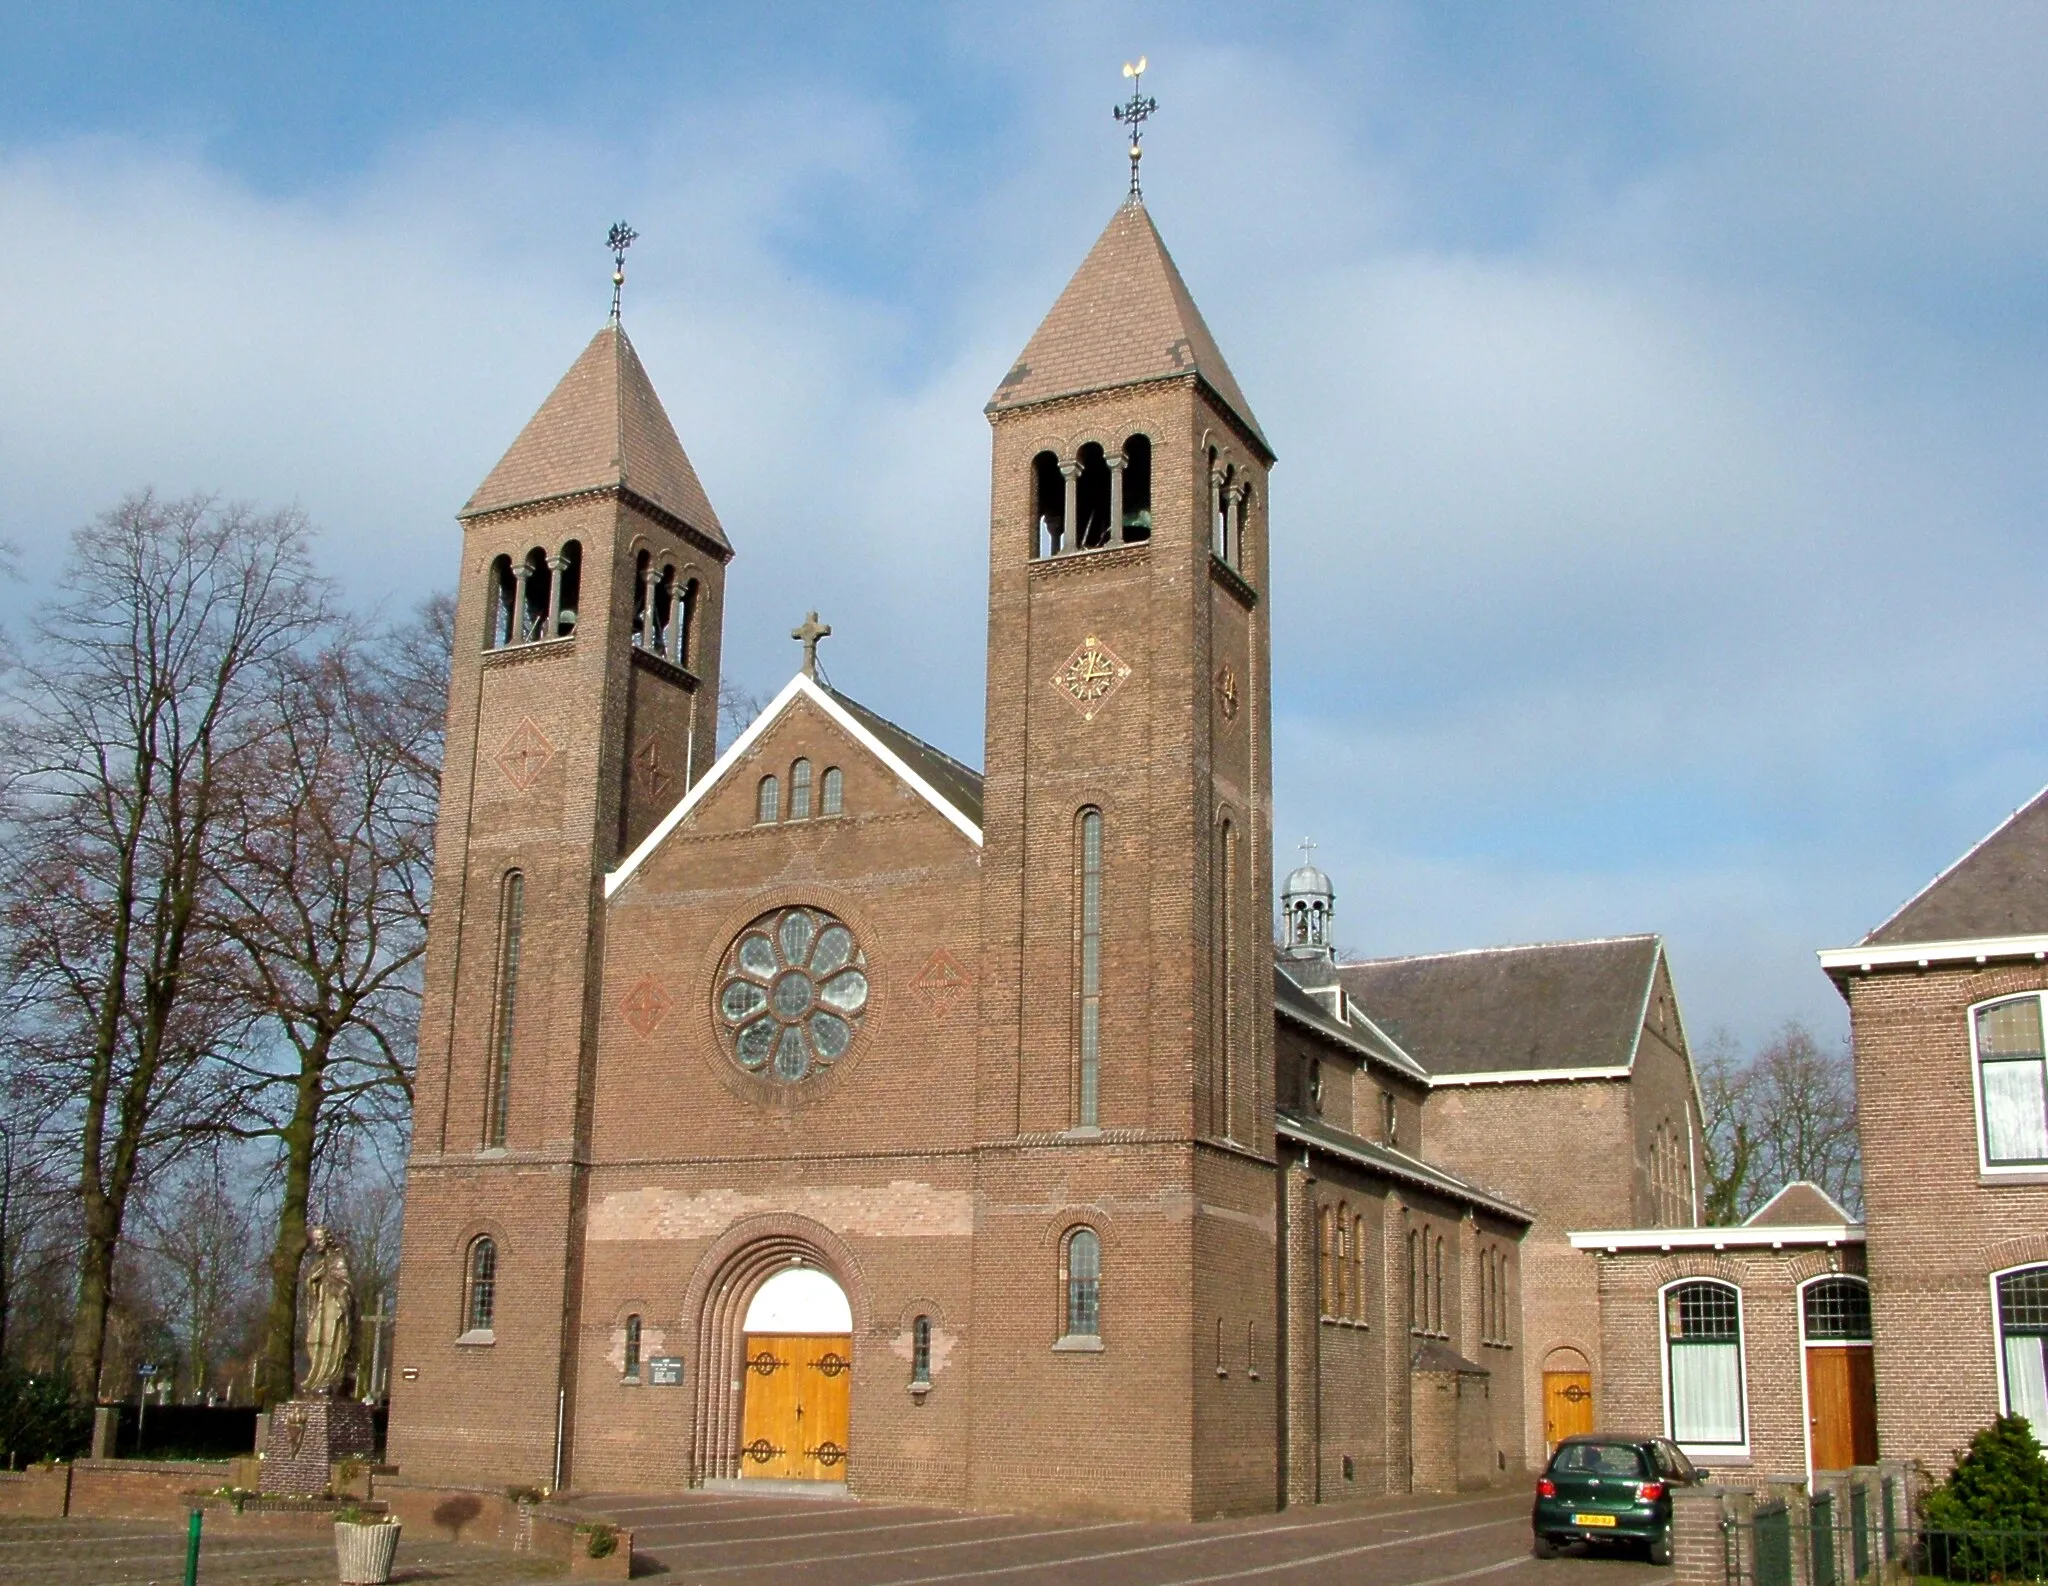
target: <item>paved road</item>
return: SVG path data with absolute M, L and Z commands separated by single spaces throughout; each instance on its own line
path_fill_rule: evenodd
M 173 1586 L 182 1581 L 186 1546 L 183 1522 L 67 1519 L 56 1521 L 0 1521 L 0 1586 Z M 223 1535 L 203 1538 L 199 1580 L 209 1586 L 333 1586 L 337 1574 L 331 1539 Z M 392 1581 L 423 1586 L 524 1586 L 560 1577 L 559 1565 L 498 1550 L 401 1539 Z
M 1528 1497 L 1518 1490 L 1510 1494 L 1386 1501 L 1203 1524 L 1058 1521 L 859 1502 L 720 1494 L 592 1497 L 579 1504 L 633 1528 L 640 1573 L 658 1572 L 681 1586 L 922 1586 L 984 1582 L 999 1586 L 1217 1586 L 1230 1581 L 1280 1586 L 1567 1586 L 1661 1586 L 1672 1574 L 1634 1558 L 1608 1556 L 1537 1561 L 1529 1554 Z

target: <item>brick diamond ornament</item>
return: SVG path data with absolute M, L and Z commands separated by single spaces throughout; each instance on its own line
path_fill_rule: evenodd
M 643 976 L 627 993 L 620 1003 L 621 1013 L 630 1027 L 643 1039 L 651 1035 L 658 1028 L 670 1006 L 670 999 L 661 984 L 651 974 Z
M 1096 636 L 1090 634 L 1051 680 L 1055 686 L 1081 714 L 1084 720 L 1091 722 L 1133 669 Z
M 535 784 L 555 754 L 555 747 L 530 716 L 525 717 L 500 748 L 496 757 L 499 768 L 516 789 L 523 793 Z
M 675 777 L 661 759 L 659 741 L 650 737 L 634 755 L 636 777 L 654 798 L 661 798 L 674 785 Z
M 969 987 L 970 978 L 954 957 L 943 948 L 933 954 L 911 985 L 936 1011 L 946 1012 Z

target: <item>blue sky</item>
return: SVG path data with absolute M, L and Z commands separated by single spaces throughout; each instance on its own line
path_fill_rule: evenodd
M 2048 496 L 2048 13 L 2037 7 L 1460 5 L 1218 6 L 37 6 L 0 4 L 0 529 L 46 577 L 69 530 L 140 484 L 303 505 L 356 596 L 397 605 L 456 576 L 454 511 L 605 315 L 610 220 L 636 223 L 626 321 L 735 543 L 726 664 L 764 694 L 795 666 L 787 629 L 811 605 L 835 625 L 826 660 L 840 685 L 968 759 L 980 760 L 987 396 L 1120 198 L 1119 65 L 1145 51 L 1160 104 L 1146 156 L 1148 203 L 1280 455 L 1273 498 L 1279 860 L 1307 833 L 1339 883 L 1339 938 L 1377 954 L 1650 929 L 1666 933 L 1691 1028 L 1759 1038 L 1788 1016 L 1843 1027 L 1811 950 L 1854 940 L 2046 780 Z

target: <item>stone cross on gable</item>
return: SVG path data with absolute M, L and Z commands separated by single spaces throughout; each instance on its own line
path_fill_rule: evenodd
M 820 640 L 832 634 L 832 629 L 829 624 L 820 624 L 818 611 L 813 610 L 808 613 L 804 623 L 792 630 L 791 637 L 804 645 L 803 674 L 814 679 L 817 675 L 817 647 Z

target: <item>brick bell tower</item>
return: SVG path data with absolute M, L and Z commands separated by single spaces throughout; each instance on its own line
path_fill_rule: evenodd
M 433 907 L 423 993 L 389 1449 L 409 1477 L 551 1485 L 574 1458 L 556 1429 L 575 1426 L 573 1364 L 589 1107 L 603 943 L 602 877 L 714 761 L 724 571 L 732 549 L 615 310 L 460 513 L 463 541 Z
M 985 1170 L 976 1305 L 976 1498 L 992 1502 L 1022 1481 L 1048 1504 L 1095 1489 L 1113 1471 L 1118 1505 L 1193 1516 L 1275 1507 L 1277 1455 L 1267 481 L 1274 456 L 1134 186 L 993 396 L 981 1055 L 977 1106 Z M 1097 1331 L 1077 1332 L 1068 1299 L 1091 1265 L 1099 1266 Z

